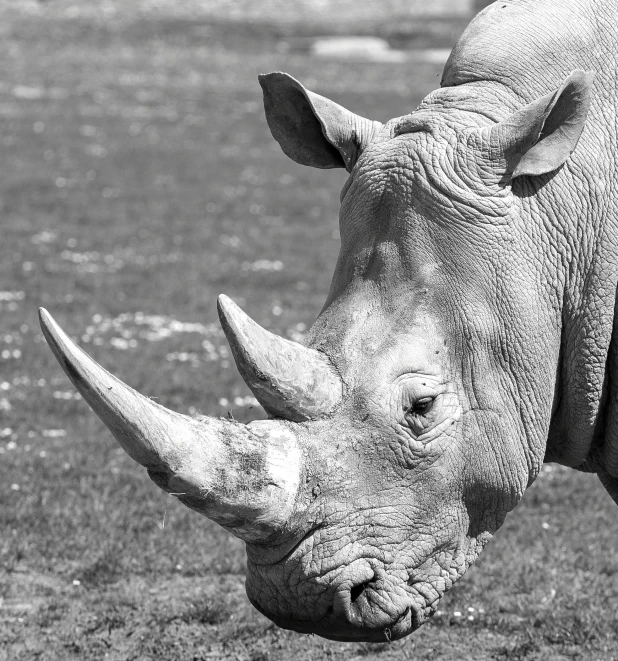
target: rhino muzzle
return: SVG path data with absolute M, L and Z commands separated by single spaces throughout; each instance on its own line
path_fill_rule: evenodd
M 253 577 L 249 576 L 246 584 L 248 597 L 257 610 L 271 619 L 280 627 L 305 634 L 316 634 L 333 640 L 346 641 L 388 642 L 404 637 L 419 627 L 426 618 L 419 603 L 408 594 L 405 587 L 389 579 L 388 573 L 375 562 L 366 558 L 358 558 L 345 567 L 329 587 L 324 586 L 320 593 L 313 593 L 317 601 L 312 604 L 311 617 L 291 617 L 289 611 L 281 608 L 280 604 L 286 604 L 284 600 L 261 603 L 264 594 L 268 595 L 259 582 L 255 584 Z
M 47 311 L 40 309 L 40 320 L 43 333 L 52 351 L 70 380 L 127 453 L 145 468 L 156 484 L 191 508 L 213 520 L 247 542 L 265 543 L 284 535 L 293 514 L 298 512 L 298 494 L 303 472 L 303 455 L 293 425 L 285 420 L 263 420 L 244 425 L 234 421 L 203 417 L 195 419 L 169 410 L 138 393 L 98 365 L 65 334 Z M 223 325 L 242 375 L 268 412 L 289 420 L 306 420 L 333 409 L 341 396 L 341 384 L 335 372 L 316 351 L 274 336 L 258 326 L 227 298 L 221 298 L 219 308 Z

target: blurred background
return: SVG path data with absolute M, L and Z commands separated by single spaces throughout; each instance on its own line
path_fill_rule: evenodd
M 325 659 L 618 659 L 616 612 L 618 576 L 616 508 L 594 477 L 548 465 L 477 564 L 445 598 L 437 617 L 410 638 L 390 645 L 340 644 L 281 631 L 251 608 L 244 594 L 244 544 L 159 491 L 125 454 L 74 391 L 44 343 L 36 319 L 37 306 L 44 305 L 88 352 L 127 383 L 172 409 L 191 414 L 232 415 L 242 422 L 263 414 L 237 373 L 216 318 L 217 294 L 230 294 L 257 322 L 289 339 L 301 340 L 324 302 L 338 250 L 338 197 L 345 173 L 307 169 L 288 160 L 268 133 L 256 74 L 280 69 L 355 112 L 382 121 L 412 111 L 424 95 L 439 85 L 441 70 L 453 44 L 481 3 L 465 0 L 196 0 L 0 1 L 0 228 L 0 660 L 63 659 Z

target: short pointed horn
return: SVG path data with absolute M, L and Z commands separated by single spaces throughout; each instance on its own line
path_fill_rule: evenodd
M 342 383 L 340 377 L 324 356 L 317 351 L 277 336 L 261 327 L 249 317 L 227 296 L 221 295 L 218 300 L 219 317 L 241 375 L 260 403 L 269 414 L 297 422 L 318 418 L 333 411 L 342 398 Z
M 148 469 L 149 476 L 164 490 L 178 497 L 186 505 L 212 519 L 246 541 L 266 541 L 283 532 L 294 510 L 301 474 L 301 454 L 296 437 L 283 422 L 261 421 L 248 426 L 231 421 L 208 418 L 195 419 L 170 411 L 140 394 L 106 371 L 77 346 L 62 330 L 47 311 L 40 309 L 40 321 L 44 336 L 58 361 L 79 392 L 131 457 Z

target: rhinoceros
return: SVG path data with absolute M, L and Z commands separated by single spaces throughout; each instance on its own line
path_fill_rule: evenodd
M 443 594 L 463 575 L 548 460 L 597 474 L 613 498 L 618 500 L 618 356 L 614 332 L 618 258 L 616 71 L 618 2 L 614 0 L 501 0 L 485 9 L 470 25 L 452 51 L 439 89 L 429 94 L 415 111 L 382 124 L 362 117 L 313 92 L 284 72 L 260 75 L 268 125 L 285 153 L 299 163 L 320 168 L 345 168 L 349 174 L 341 194 L 341 250 L 326 303 L 302 345 L 278 337 L 257 325 L 224 295 L 218 301 L 219 316 L 241 374 L 270 417 L 244 425 L 232 420 L 179 415 L 135 392 L 90 359 L 43 310 L 42 327 L 50 347 L 76 387 L 127 452 L 161 488 L 247 542 L 247 595 L 256 608 L 282 627 L 339 640 L 385 641 L 404 637 L 430 618 Z

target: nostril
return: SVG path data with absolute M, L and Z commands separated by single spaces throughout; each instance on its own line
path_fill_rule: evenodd
M 350 591 L 351 603 L 354 603 L 361 595 L 369 584 L 369 581 L 358 585 L 353 586 Z
M 335 588 L 332 602 L 334 615 L 341 621 L 346 620 L 353 626 L 362 626 L 362 618 L 364 610 L 370 606 L 364 602 L 367 598 L 367 588 L 371 589 L 376 577 L 375 572 L 367 560 L 359 559 L 348 566 L 345 571 L 340 574 L 338 584 Z M 365 597 L 361 598 L 364 593 Z

